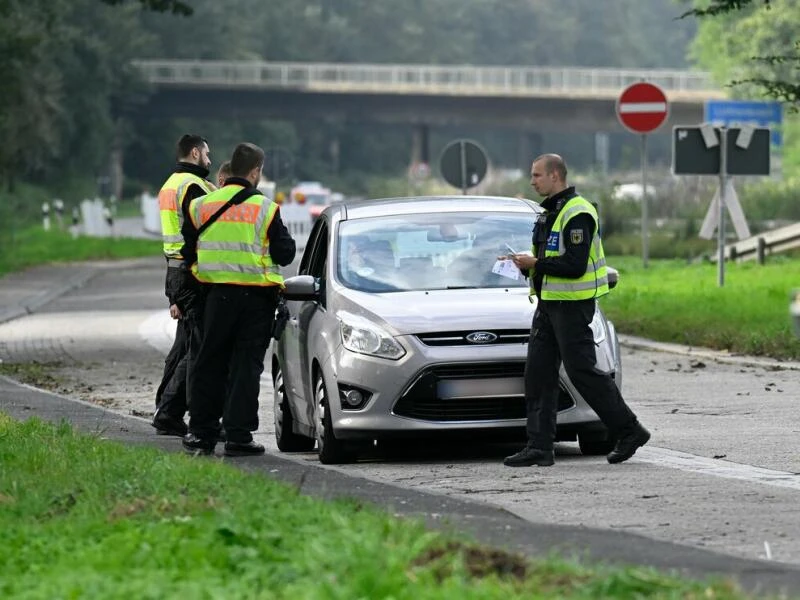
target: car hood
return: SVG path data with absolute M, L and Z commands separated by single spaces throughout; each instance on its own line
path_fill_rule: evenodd
M 529 302 L 527 289 L 507 289 L 451 290 L 421 291 L 373 294 L 344 289 L 341 292 L 341 302 L 338 308 L 364 317 L 387 326 L 397 335 L 453 331 L 472 331 L 506 329 L 529 329 L 535 306 Z

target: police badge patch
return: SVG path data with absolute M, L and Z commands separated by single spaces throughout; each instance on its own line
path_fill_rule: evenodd
M 577 245 L 582 243 L 584 239 L 583 230 L 581 229 L 570 230 L 570 240 L 573 245 Z

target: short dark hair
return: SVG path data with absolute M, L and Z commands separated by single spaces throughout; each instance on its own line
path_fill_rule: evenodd
M 217 172 L 217 176 L 221 175 L 221 174 L 226 176 L 226 178 L 232 176 L 231 165 L 231 160 L 224 160 L 220 165 Z
M 231 175 L 237 177 L 246 177 L 253 169 L 262 167 L 264 162 L 265 155 L 263 149 L 256 145 L 251 143 L 240 143 L 235 148 L 231 160 Z
M 555 171 L 558 175 L 561 181 L 566 182 L 568 172 L 566 162 L 560 155 L 549 153 L 547 154 L 543 154 L 537 157 L 534 161 L 534 163 L 541 161 L 545 162 L 544 163 L 545 172 L 549 174 Z
M 184 134 L 178 141 L 176 145 L 176 156 L 178 160 L 188 157 L 193 149 L 199 148 L 204 144 L 208 144 L 207 140 L 201 136 L 194 134 Z

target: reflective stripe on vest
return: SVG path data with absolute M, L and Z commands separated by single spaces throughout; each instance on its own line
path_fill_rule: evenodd
M 583 300 L 602 296 L 609 292 L 606 262 L 599 232 L 598 217 L 595 207 L 579 195 L 568 201 L 562 208 L 551 228 L 545 250 L 545 258 L 565 255 L 566 248 L 562 233 L 570 219 L 584 213 L 591 215 L 595 225 L 595 232 L 592 238 L 586 271 L 580 278 L 567 278 L 544 274 L 542 280 L 541 299 L 546 300 Z M 532 248 L 536 256 L 536 247 Z
M 221 216 L 200 235 L 197 245 L 197 261 L 192 267 L 192 271 L 199 282 L 262 286 L 283 285 L 283 278 L 269 253 L 268 229 L 278 209 L 278 205 L 259 194 L 250 197 L 242 203 L 230 206 Z M 188 210 L 193 223 L 198 229 L 228 201 L 244 188 L 239 185 L 229 185 L 192 201 Z
M 207 194 L 211 189 L 208 182 L 194 174 L 186 172 L 173 173 L 167 180 L 160 190 L 158 195 L 164 254 L 169 258 L 181 259 L 180 251 L 184 242 L 181 233 L 181 228 L 183 221 L 182 203 L 190 184 L 198 184 Z

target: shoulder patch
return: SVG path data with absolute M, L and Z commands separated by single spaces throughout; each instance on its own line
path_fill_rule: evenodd
M 581 244 L 584 240 L 584 235 L 582 229 L 575 229 L 570 231 L 570 240 L 573 245 Z

